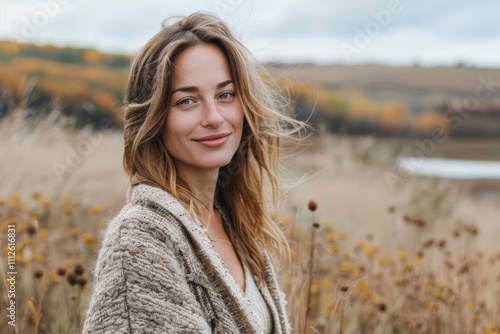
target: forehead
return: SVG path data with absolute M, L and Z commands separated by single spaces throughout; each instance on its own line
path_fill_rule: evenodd
M 230 67 L 225 54 L 220 48 L 212 44 L 200 44 L 202 45 L 191 46 L 184 50 L 175 57 L 173 61 L 173 77 L 174 89 L 178 86 L 186 85 L 195 86 L 212 82 L 219 82 L 231 79 Z

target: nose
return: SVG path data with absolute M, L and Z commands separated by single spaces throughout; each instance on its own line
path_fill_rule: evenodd
M 215 128 L 221 126 L 224 121 L 224 119 L 219 110 L 215 102 L 213 101 L 209 101 L 205 103 L 203 110 L 203 118 L 202 125 L 205 127 L 210 127 Z

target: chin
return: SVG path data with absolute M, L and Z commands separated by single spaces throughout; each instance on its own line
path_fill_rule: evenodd
M 205 168 L 209 169 L 214 168 L 219 168 L 225 166 L 230 163 L 234 155 L 234 152 L 225 152 L 221 154 L 223 152 L 218 152 L 219 154 L 208 154 L 203 157 L 202 155 L 201 158 L 200 165 L 201 165 Z
M 219 168 L 223 167 L 227 165 L 231 162 L 231 159 L 223 159 L 219 160 L 216 160 L 208 162 L 205 162 L 205 164 L 204 168 L 209 169 Z

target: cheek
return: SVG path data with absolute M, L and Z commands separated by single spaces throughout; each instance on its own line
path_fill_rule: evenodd
M 230 114 L 231 122 L 235 128 L 236 127 L 240 130 L 242 129 L 244 121 L 244 117 L 243 110 L 242 111 L 241 107 L 238 107 L 236 112 L 235 113 L 233 109 L 233 112 Z
M 164 142 L 167 149 L 172 152 L 182 151 L 185 150 L 186 145 L 189 145 L 189 138 L 192 134 L 196 126 L 196 120 L 191 116 L 179 114 L 173 116 L 167 117 L 166 122 L 164 129 Z
M 165 144 L 165 145 L 169 151 L 172 147 L 172 143 L 176 141 L 179 137 L 179 132 L 178 134 L 179 126 L 179 125 L 175 117 L 167 117 L 165 126 L 164 127 L 163 136 Z

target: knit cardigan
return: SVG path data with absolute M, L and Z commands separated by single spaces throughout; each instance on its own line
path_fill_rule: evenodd
M 107 226 L 94 270 L 93 291 L 83 329 L 83 334 L 151 333 L 264 333 L 263 329 L 249 301 L 225 266 L 222 259 L 214 249 L 203 227 L 195 222 L 187 210 L 173 196 L 159 188 L 141 184 L 133 187 L 129 202 Z M 266 262 L 265 271 L 265 287 L 259 289 L 271 312 L 273 321 L 273 334 L 289 334 L 291 330 L 288 320 L 284 295 L 279 288 L 276 275 L 268 255 L 264 252 Z

